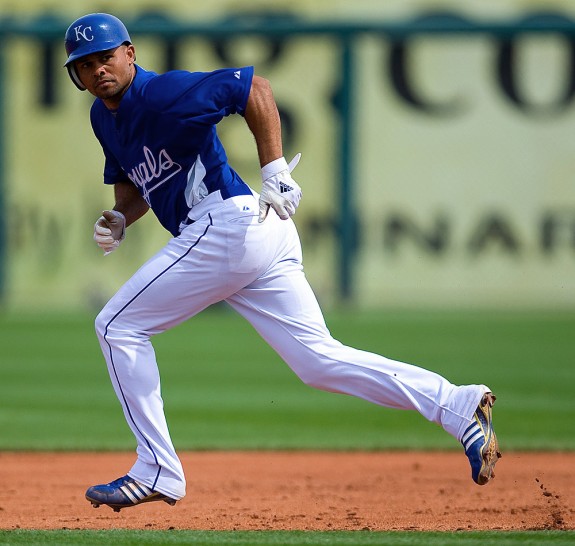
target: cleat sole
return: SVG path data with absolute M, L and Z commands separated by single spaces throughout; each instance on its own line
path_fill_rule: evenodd
M 98 502 L 86 497 L 89 502 L 91 503 L 94 508 L 99 508 L 103 504 L 112 508 L 114 512 L 120 512 L 123 508 L 127 508 L 150 502 L 158 501 L 162 501 L 166 503 L 171 506 L 175 506 L 178 500 L 165 496 L 161 495 L 157 495 L 150 498 L 135 504 L 134 503 L 123 505 L 119 505 L 102 502 Z
M 482 459 L 482 466 L 477 478 L 476 483 L 483 486 L 495 477 L 494 469 L 497 462 L 501 455 L 496 435 L 492 426 L 492 418 L 491 411 L 496 399 L 492 393 L 486 393 L 481 402 L 480 407 L 489 425 L 491 434 L 490 439 L 486 442 L 481 451 Z

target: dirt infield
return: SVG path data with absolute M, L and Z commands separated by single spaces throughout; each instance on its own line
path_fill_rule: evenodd
M 188 495 L 174 507 L 161 503 L 151 503 L 116 513 L 104 505 L 95 510 L 83 497 L 88 485 L 110 481 L 124 474 L 135 459 L 132 453 L 5 453 L 0 454 L 0 529 L 114 529 L 285 530 L 489 530 L 575 529 L 575 454 L 545 453 L 506 453 L 498 463 L 496 480 L 484 487 L 477 486 L 470 480 L 466 458 L 459 452 L 439 453 L 384 452 L 368 453 L 296 452 L 186 452 L 181 457 L 188 479 Z

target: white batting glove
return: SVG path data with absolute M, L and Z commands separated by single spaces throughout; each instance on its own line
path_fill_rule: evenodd
M 121 242 L 125 237 L 125 229 L 126 221 L 125 217 L 121 212 L 113 210 L 103 211 L 102 215 L 97 221 L 94 227 L 94 239 L 100 248 L 104 249 L 104 255 L 107 255 L 117 249 Z
M 282 220 L 286 220 L 290 217 L 294 215 L 302 196 L 302 191 L 300 187 L 293 179 L 290 174 L 297 165 L 301 157 L 299 152 L 288 165 L 284 157 L 275 160 L 262 167 L 261 172 L 263 182 L 259 200 L 259 223 L 263 222 L 267 216 L 270 206 L 271 206 Z

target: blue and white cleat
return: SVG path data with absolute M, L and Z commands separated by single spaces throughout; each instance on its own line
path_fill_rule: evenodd
M 102 504 L 110 506 L 114 511 L 119 512 L 122 508 L 131 507 L 142 503 L 156 501 L 163 501 L 172 506 L 176 504 L 177 501 L 161 493 L 155 491 L 126 475 L 108 484 L 95 485 L 89 488 L 86 492 L 86 498 L 96 508 Z
M 474 414 L 472 422 L 463 435 L 461 441 L 471 466 L 472 474 L 472 478 L 478 485 L 485 485 L 495 476 L 494 471 L 495 464 L 501 456 L 495 432 L 494 432 L 492 420 L 492 408 L 496 398 L 491 392 L 487 392 L 482 399 Z

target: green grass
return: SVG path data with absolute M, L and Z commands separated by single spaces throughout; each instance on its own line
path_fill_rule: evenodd
M 575 544 L 575 532 L 552 531 L 507 533 L 497 532 L 442 533 L 392 532 L 317 532 L 297 531 L 293 532 L 281 531 L 251 532 L 170 531 L 118 531 L 0 531 L 0 546 L 10 546 L 24 544 L 28 546 L 59 545 L 75 545 L 88 546 L 95 545 L 150 546 L 188 545 L 203 546 L 223 545 L 238 546 L 299 546 L 318 545 L 341 546 L 371 545 L 384 546 L 492 546 L 539 546 L 545 544 L 556 546 L 566 546 Z
M 153 340 L 160 363 L 166 412 L 177 449 L 291 449 L 304 448 L 327 449 L 460 449 L 453 439 L 415 413 L 384 409 L 354 398 L 317 391 L 303 385 L 242 318 L 222 307 L 205 313 Z M 496 426 L 503 449 L 575 449 L 575 410 L 572 388 L 575 383 L 575 313 L 354 312 L 329 314 L 327 318 L 332 333 L 342 342 L 436 371 L 456 383 L 486 383 L 497 393 Z M 133 449 L 134 443 L 110 384 L 93 329 L 93 317 L 88 314 L 43 316 L 0 314 L 0 450 Z M 225 332 L 226 343 L 221 343 L 221 332 Z
M 304 386 L 242 319 L 223 309 L 207 312 L 153 341 L 160 363 L 166 409 L 176 447 L 183 449 L 235 448 L 380 449 L 399 448 L 422 449 L 459 448 L 452 439 L 415 413 L 383 409 L 353 398 L 316 391 Z M 575 331 L 575 313 L 478 313 L 449 312 L 343 313 L 328 314 L 328 323 L 334 336 L 346 343 L 437 371 L 456 383 L 483 382 L 491 386 L 499 397 L 496 409 L 496 427 L 503 449 L 575 449 L 575 406 L 573 402 Z M 80 449 L 133 449 L 134 443 L 111 387 L 95 336 L 91 316 L 81 314 L 60 316 L 0 315 L 0 449 Z M 16 530 L 0 532 L 0 546 L 121 544 L 125 546 L 168 545 L 382 545 L 461 546 L 575 544 L 574 531 L 421 533 L 417 532 L 288 532 L 138 531 Z M 226 332 L 227 344 L 219 343 L 219 332 Z

